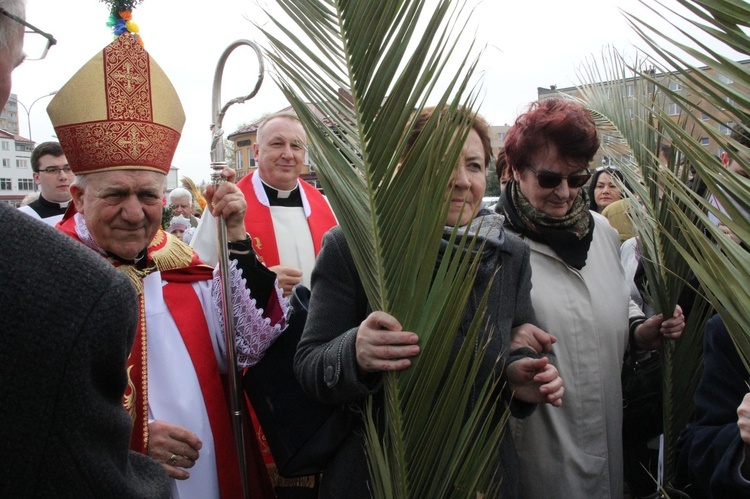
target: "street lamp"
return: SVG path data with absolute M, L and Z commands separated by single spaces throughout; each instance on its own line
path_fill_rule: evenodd
M 58 91 L 56 90 L 45 95 L 41 96 L 34 100 L 28 108 L 21 102 L 17 98 L 16 101 L 25 111 L 27 115 L 28 128 L 29 132 L 29 140 L 32 141 L 30 114 L 34 104 L 41 99 L 55 95 Z

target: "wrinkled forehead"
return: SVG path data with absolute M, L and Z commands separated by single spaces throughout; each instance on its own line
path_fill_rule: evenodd
M 286 142 L 293 143 L 301 143 L 303 146 L 306 142 L 306 135 L 304 129 L 299 121 L 290 118 L 282 117 L 270 119 L 259 131 L 260 136 L 257 140 L 267 142 L 280 139 Z
M 94 187 L 98 190 L 125 191 L 136 191 L 146 189 L 162 191 L 166 185 L 166 176 L 159 172 L 144 170 L 132 170 L 124 169 L 122 170 L 116 170 L 90 173 L 85 175 L 83 181 L 87 185 Z

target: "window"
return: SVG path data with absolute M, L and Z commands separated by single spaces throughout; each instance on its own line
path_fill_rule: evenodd
M 10 159 L 6 158 L 3 158 L 2 161 L 2 167 L 7 168 L 11 167 L 10 166 Z
M 677 104 L 675 103 L 668 103 L 667 107 L 667 111 L 668 115 L 673 116 L 678 115 L 680 114 L 680 110 Z
M 735 124 L 733 121 L 730 121 L 725 124 L 721 124 L 719 125 L 719 129 L 720 133 L 727 135 L 730 135 Z
M 710 139 L 707 137 L 703 137 L 699 139 L 702 146 L 709 146 L 710 144 Z
M 633 108 L 629 108 L 628 110 L 629 114 L 629 117 L 631 120 L 635 118 L 634 112 Z
M 2 150 L 8 151 L 9 149 L 9 142 L 5 141 L 3 141 L 2 144 Z
M 28 190 L 33 191 L 35 187 L 35 183 L 34 183 L 33 179 L 18 179 L 18 189 L 21 190 Z
M 627 97 L 633 97 L 634 93 L 634 85 L 632 84 L 627 84 L 626 87 L 626 93 Z
M 23 169 L 27 169 L 29 164 L 27 159 L 16 159 L 16 167 L 19 168 Z
M 241 169 L 244 167 L 243 162 L 243 157 L 242 152 L 243 151 L 239 150 L 235 152 L 235 168 L 237 169 Z
M 669 89 L 673 91 L 678 91 L 682 90 L 682 86 L 680 82 L 672 80 L 670 80 L 668 86 Z
M 709 116 L 705 113 L 701 112 L 701 120 L 703 121 L 707 121 L 709 118 Z
M 730 84 L 734 82 L 731 78 L 727 76 L 722 74 L 718 74 L 718 80 L 726 84 Z
M 505 134 L 506 136 L 505 132 L 499 132 L 498 135 L 498 140 L 502 142 L 503 140 L 504 142 Z
M 12 179 L 8 178 L 0 178 L 0 190 L 4 190 L 4 191 L 8 190 L 12 190 Z

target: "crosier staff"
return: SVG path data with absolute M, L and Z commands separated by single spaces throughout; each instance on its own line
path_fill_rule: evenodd
M 226 181 L 220 174 L 226 166 L 222 124 L 225 113 L 230 106 L 236 103 L 243 103 L 256 95 L 263 81 L 264 69 L 262 53 L 255 43 L 243 39 L 234 42 L 228 46 L 222 54 L 217 65 L 214 77 L 212 92 L 212 105 L 211 180 L 214 187 L 218 188 L 221 183 Z M 225 273 L 229 267 L 226 223 L 222 217 L 216 217 L 218 240 L 218 264 L 222 293 L 222 311 L 224 322 L 230 393 L 230 413 L 237 451 L 244 496 L 247 499 L 249 495 L 249 487 L 246 469 L 246 455 L 244 433 L 242 403 L 244 395 L 242 389 L 237 364 L 235 346 L 235 326 L 232 312 L 231 289 Z M 242 45 L 247 45 L 255 51 L 259 62 L 259 74 L 254 89 L 247 95 L 234 98 L 221 107 L 221 85 L 225 63 L 231 52 Z

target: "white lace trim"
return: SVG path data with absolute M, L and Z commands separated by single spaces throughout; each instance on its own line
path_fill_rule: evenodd
M 274 286 L 282 312 L 282 317 L 277 323 L 272 324 L 270 318 L 263 317 L 264 310 L 258 306 L 249 289 L 241 271 L 234 260 L 230 260 L 230 269 L 231 293 L 236 335 L 237 360 L 239 367 L 243 368 L 253 366 L 260 361 L 267 350 L 286 328 L 286 321 L 289 314 L 288 300 L 284 298 L 281 290 L 278 286 Z M 224 322 L 221 305 L 222 295 L 218 267 L 214 272 L 212 291 L 213 301 L 222 331 L 224 331 Z
M 101 254 L 106 256 L 106 252 L 96 243 L 87 226 L 84 216 L 80 213 L 75 213 L 74 216 L 75 228 L 80 241 L 88 247 L 96 251 Z

